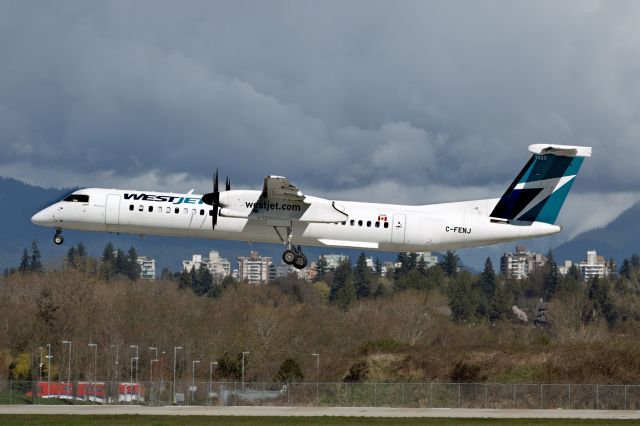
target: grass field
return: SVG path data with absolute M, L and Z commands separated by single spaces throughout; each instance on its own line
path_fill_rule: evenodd
M 256 425 L 307 425 L 312 426 L 319 425 L 402 425 L 454 425 L 458 426 L 471 425 L 604 425 L 640 424 L 640 420 L 592 420 L 570 419 L 470 419 L 434 418 L 391 418 L 337 417 L 247 417 L 215 416 L 149 416 L 127 415 L 94 416 L 76 415 L 0 415 L 0 424 L 4 426 L 13 425 L 152 425 L 227 425 L 235 426 Z

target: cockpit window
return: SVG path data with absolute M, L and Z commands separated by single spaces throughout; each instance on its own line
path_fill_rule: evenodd
M 89 201 L 89 197 L 88 195 L 78 194 L 72 194 L 68 196 L 62 201 L 73 202 L 88 203 Z

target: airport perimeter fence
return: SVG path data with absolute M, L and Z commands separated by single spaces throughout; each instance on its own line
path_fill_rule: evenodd
M 640 410 L 640 385 L 552 384 L 447 383 L 321 383 L 309 382 L 287 383 L 259 382 L 195 382 L 179 381 L 175 383 L 168 381 L 139 382 L 135 383 L 109 382 L 74 382 L 70 384 L 58 382 L 0 381 L 0 404 L 137 404 L 151 406 L 171 405 L 230 406 L 384 407 L 411 408 L 510 408 Z

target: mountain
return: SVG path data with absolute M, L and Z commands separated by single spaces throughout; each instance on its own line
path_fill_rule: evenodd
M 565 260 L 581 261 L 585 258 L 587 250 L 596 249 L 598 254 L 614 259 L 619 266 L 622 260 L 629 257 L 634 253 L 640 252 L 640 201 L 620 215 L 606 226 L 581 233 L 569 241 L 561 245 L 554 250 L 555 259 L 559 264 Z
M 216 250 L 234 265 L 236 257 L 248 255 L 250 250 L 256 250 L 262 255 L 272 257 L 275 263 L 279 263 L 283 249 L 281 244 L 268 244 L 181 238 L 130 235 L 64 230 L 65 243 L 61 246 L 54 245 L 52 241 L 55 230 L 34 225 L 30 221 L 31 216 L 41 209 L 64 197 L 71 189 L 48 189 L 32 186 L 14 179 L 0 177 L 0 204 L 3 208 L 0 232 L 0 271 L 8 267 L 17 267 L 24 248 L 30 247 L 32 241 L 36 240 L 42 253 L 45 264 L 56 264 L 64 257 L 70 247 L 82 242 L 91 256 L 100 257 L 104 247 L 110 241 L 118 248 L 125 250 L 134 245 L 138 255 L 153 257 L 156 261 L 156 270 L 158 274 L 166 267 L 174 271 L 181 269 L 183 259 L 190 259 L 193 253 L 207 254 L 211 250 Z M 305 247 L 305 253 L 312 262 L 321 254 L 338 253 L 349 255 L 354 262 L 361 251 L 337 248 L 327 248 Z M 379 257 L 382 262 L 396 260 L 397 253 L 371 252 L 368 256 Z

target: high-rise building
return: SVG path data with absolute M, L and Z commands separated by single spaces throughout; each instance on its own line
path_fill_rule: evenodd
M 250 256 L 237 258 L 238 262 L 238 279 L 242 281 L 246 281 L 251 284 L 265 284 L 269 282 L 271 269 L 272 259 L 271 257 L 262 257 L 255 251 L 251 251 Z
M 327 261 L 327 268 L 335 270 L 342 262 L 346 260 L 346 261 L 350 260 L 348 256 L 343 254 L 330 254 L 326 255 L 321 256 Z
M 417 252 L 417 259 L 419 262 L 421 258 L 425 263 L 426 268 L 430 268 L 430 267 L 438 265 L 439 261 L 437 256 L 432 255 L 432 253 L 427 251 L 428 252 Z
M 546 256 L 538 253 L 529 252 L 522 246 L 516 246 L 516 250 L 515 253 L 506 253 L 501 257 L 500 268 L 501 273 L 507 278 L 512 279 L 523 279 L 527 277 L 529 273 L 533 272 L 544 265 L 547 260 Z
M 573 265 L 573 262 L 570 260 L 565 260 L 563 264 L 562 265 L 558 265 L 558 272 L 562 275 L 566 275 Z
M 221 257 L 218 252 L 211 250 L 208 258 L 204 258 L 199 254 L 193 254 L 191 260 L 183 260 L 183 269 L 190 272 L 194 267 L 197 271 L 203 264 L 207 268 L 214 277 L 223 278 L 231 274 L 230 262 L 225 258 Z
M 298 269 L 291 265 L 287 265 L 283 263 L 279 265 L 272 263 L 270 267 L 270 281 L 278 278 L 287 277 L 293 275 L 299 279 L 304 280 L 311 282 L 314 281 L 317 275 L 317 266 L 316 262 L 311 262 L 308 266 L 303 269 Z
M 154 280 L 156 274 L 155 259 L 150 258 L 145 256 L 138 256 L 136 261 L 140 267 L 140 279 Z
M 586 252 L 586 259 L 578 264 L 578 269 L 579 269 L 584 280 L 587 281 L 594 277 L 603 277 L 609 274 L 609 268 L 607 267 L 607 263 L 603 256 L 598 256 L 595 249 Z

